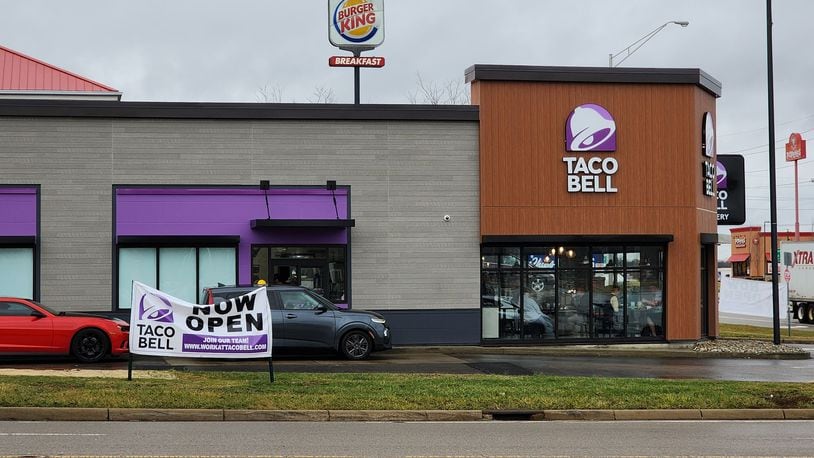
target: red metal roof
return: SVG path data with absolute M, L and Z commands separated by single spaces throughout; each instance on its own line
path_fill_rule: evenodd
M 747 254 L 735 254 L 731 255 L 727 261 L 727 262 L 731 263 L 736 262 L 743 262 L 749 259 L 750 255 L 751 254 L 745 253 Z
M 0 46 L 0 91 L 9 91 L 80 92 L 120 92 L 115 89 L 93 81 L 46 63 L 13 50 Z

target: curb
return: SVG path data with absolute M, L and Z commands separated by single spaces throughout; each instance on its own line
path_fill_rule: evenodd
M 239 410 L 217 409 L 160 409 L 92 408 L 16 407 L 0 407 L 0 421 L 259 421 L 314 422 L 337 421 L 386 422 L 457 421 L 635 421 L 662 420 L 814 420 L 814 409 L 708 409 L 616 410 L 580 409 L 560 410 Z

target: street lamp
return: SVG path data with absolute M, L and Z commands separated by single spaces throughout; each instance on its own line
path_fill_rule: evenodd
M 615 54 L 609 54 L 609 67 L 612 68 L 617 66 L 629 57 L 662 30 L 669 25 L 672 24 L 680 25 L 682 27 L 687 27 L 690 23 L 687 21 L 668 21 L 647 34 L 624 49 Z M 627 53 L 622 59 L 615 63 L 614 64 L 614 59 L 624 53 Z

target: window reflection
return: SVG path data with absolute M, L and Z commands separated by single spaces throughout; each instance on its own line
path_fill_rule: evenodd
M 554 273 L 528 273 L 525 278 L 525 291 L 522 303 L 524 330 L 524 337 L 532 339 L 553 339 L 555 335 L 554 315 L 556 311 L 556 279 Z
M 521 335 L 522 324 L 521 323 L 520 300 L 520 273 L 503 273 L 500 275 L 499 308 L 499 337 L 505 339 L 519 339 Z
M 570 246 L 553 244 L 549 246 L 512 247 L 484 247 L 482 255 L 482 287 L 483 339 L 568 340 L 635 338 L 664 338 L 664 248 L 660 246 Z
M 556 247 L 535 247 L 533 248 L 526 248 L 525 253 L 526 267 L 530 269 L 553 269 L 556 267 L 557 251 Z
M 562 271 L 559 276 L 559 305 L 557 313 L 558 328 L 557 333 L 558 337 L 573 338 L 585 338 L 589 336 L 588 330 L 590 307 L 590 299 L 588 285 L 587 272 L 569 271 Z

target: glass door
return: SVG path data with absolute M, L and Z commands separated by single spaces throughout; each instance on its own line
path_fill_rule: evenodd
M 708 268 L 711 249 L 710 245 L 701 245 L 700 259 L 701 263 L 700 270 L 700 333 L 701 337 L 707 337 L 709 334 L 709 279 L 710 270 Z

